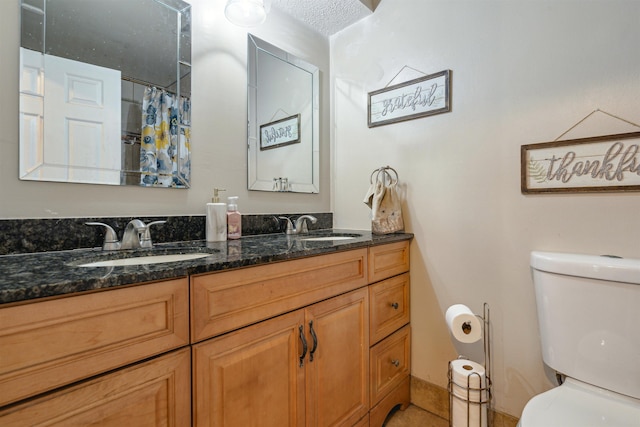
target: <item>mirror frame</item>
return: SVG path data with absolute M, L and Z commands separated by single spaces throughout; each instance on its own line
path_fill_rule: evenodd
M 271 192 L 280 191 L 307 193 L 319 193 L 320 176 L 319 171 L 320 146 L 319 129 L 320 125 L 319 118 L 320 97 L 319 90 L 319 81 L 320 75 L 319 68 L 251 34 L 248 34 L 247 81 L 247 102 L 248 124 L 247 140 L 248 148 L 248 190 L 267 191 Z M 312 123 L 311 159 L 312 175 L 311 182 L 303 182 L 289 181 L 287 190 L 279 190 L 274 188 L 274 177 L 263 178 L 258 175 L 258 165 L 260 149 L 259 145 L 260 125 L 257 121 L 258 101 L 258 71 L 257 56 L 260 50 L 312 75 L 312 81 L 311 101 L 312 105 L 311 119 Z

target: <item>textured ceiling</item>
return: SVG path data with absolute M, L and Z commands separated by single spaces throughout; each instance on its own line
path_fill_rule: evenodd
M 271 6 L 276 8 L 309 26 L 325 36 L 328 37 L 371 14 L 381 0 L 271 0 Z

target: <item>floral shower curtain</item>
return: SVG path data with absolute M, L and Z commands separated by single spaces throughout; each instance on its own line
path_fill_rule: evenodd
M 178 97 L 161 89 L 153 87 L 147 87 L 144 93 L 142 111 L 142 135 L 140 157 L 141 185 L 145 186 L 168 187 L 186 187 L 190 181 L 190 99 L 185 97 Z

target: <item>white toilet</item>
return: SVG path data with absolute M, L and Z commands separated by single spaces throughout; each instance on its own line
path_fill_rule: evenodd
M 596 427 L 601 426 L 624 427 L 640 427 L 640 259 L 623 259 L 610 257 L 546 252 L 531 252 L 531 264 L 535 290 L 544 364 L 566 377 L 562 385 L 534 397 L 525 406 L 518 427 Z

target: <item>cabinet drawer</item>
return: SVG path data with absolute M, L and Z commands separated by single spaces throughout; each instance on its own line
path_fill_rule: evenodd
M 408 325 L 403 328 L 370 349 L 370 406 L 373 407 L 386 395 L 402 382 L 410 373 L 410 326 Z
M 367 285 L 367 249 L 355 250 L 253 267 L 231 271 L 194 276 L 191 279 L 192 295 L 192 342 L 197 342 L 269 318 Z
M 409 271 L 409 240 L 400 242 L 370 247 L 369 249 L 368 272 L 368 278 L 370 284 L 405 272 Z
M 161 426 L 187 427 L 191 425 L 190 370 L 190 349 L 185 348 L 141 364 L 111 373 L 0 411 L 0 424 L 5 427 L 19 427 L 28 425 L 89 426 L 117 427 L 122 426 L 150 427 Z
M 410 287 L 409 280 L 409 272 L 377 283 L 369 287 L 370 307 L 370 334 L 371 343 L 375 344 L 401 327 L 409 323 L 410 319 L 409 292 Z
M 0 309 L 0 406 L 128 364 L 188 344 L 189 300 L 187 278 L 180 279 L 63 298 Z

